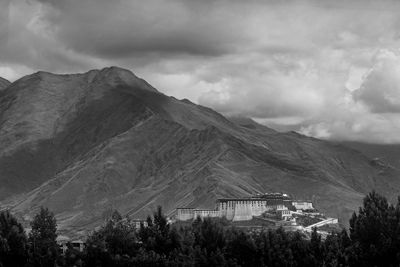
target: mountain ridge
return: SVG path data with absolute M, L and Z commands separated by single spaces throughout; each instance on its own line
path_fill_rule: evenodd
M 40 206 L 47 206 L 55 212 L 61 229 L 74 232 L 83 231 L 95 227 L 114 209 L 136 218 L 143 218 L 158 205 L 163 205 L 166 212 L 171 215 L 177 206 L 212 208 L 217 197 L 236 197 L 271 191 L 283 191 L 299 198 L 312 199 L 322 211 L 345 221 L 359 205 L 364 194 L 373 189 L 383 193 L 394 199 L 400 187 L 398 170 L 384 168 L 360 152 L 342 145 L 320 140 L 295 133 L 280 133 L 245 118 L 226 118 L 212 109 L 164 95 L 129 71 L 113 67 L 100 70 L 93 70 L 82 74 L 62 75 L 41 72 L 21 78 L 0 92 L 0 181 L 3 186 L 0 191 L 1 205 L 9 208 L 28 222 Z
M 1 77 L 0 78 L 0 91 L 4 89 L 10 85 L 12 83 L 8 81 L 8 80 Z

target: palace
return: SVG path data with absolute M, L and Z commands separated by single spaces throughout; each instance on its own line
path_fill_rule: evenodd
M 306 201 L 293 201 L 287 194 L 279 193 L 266 193 L 264 194 L 259 194 L 245 198 L 223 198 L 217 200 L 215 209 L 176 208 L 176 219 L 181 221 L 192 220 L 198 217 L 202 218 L 209 217 L 217 217 L 221 218 L 224 217 L 229 220 L 236 221 L 242 221 L 251 220 L 255 216 L 259 216 L 268 211 L 272 211 L 279 215 L 281 219 L 286 220 L 290 219 L 293 212 L 302 212 L 302 210 L 313 210 L 312 202 Z

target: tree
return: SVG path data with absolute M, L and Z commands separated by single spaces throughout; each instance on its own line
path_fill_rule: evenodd
M 57 267 L 82 267 L 83 265 L 83 259 L 84 253 L 76 249 L 71 242 L 67 242 L 66 247 L 67 245 L 67 249 L 64 254 L 57 259 Z
M 286 266 L 400 266 L 400 197 L 396 206 L 390 205 L 384 197 L 373 192 L 367 195 L 358 213 L 354 213 L 350 222 L 350 231 L 333 232 L 323 239 L 314 228 L 310 240 L 301 232 L 287 232 L 282 227 L 261 232 L 238 229 L 223 220 L 213 218 L 197 219 L 188 226 L 184 224 L 170 225 L 159 206 L 155 213 L 147 218 L 147 226 L 141 225 L 138 233 L 128 218 L 124 220 L 118 212 L 114 212 L 107 223 L 88 237 L 85 251 L 81 254 L 70 248 L 60 262 L 61 266 L 113 267 L 146 266 L 267 266 L 275 267 Z M 56 222 L 53 215 L 46 209 L 42 209 L 32 223 L 32 231 L 29 236 L 30 266 L 54 266 L 55 260 L 53 250 L 57 251 L 56 238 Z M 18 249 L 11 249 L 11 240 L 20 240 L 18 248 L 23 248 L 23 229 L 9 213 L 0 214 L 0 267 L 8 266 L 5 260 L 10 255 L 17 255 Z
M 135 232 L 136 230 L 135 225 L 128 219 L 123 219 L 121 215 L 116 211 L 114 211 L 109 221 L 97 231 L 96 231 L 89 236 L 86 243 L 85 258 L 87 266 L 117 266 L 121 265 L 123 261 L 128 261 L 137 254 L 138 249 L 138 245 Z
M 355 261 L 364 266 L 399 266 L 399 259 L 396 258 L 399 248 L 395 246 L 397 237 L 393 226 L 399 224 L 399 221 L 396 217 L 396 209 L 387 202 L 386 198 L 373 191 L 364 198 L 363 207 L 359 208 L 358 216 L 355 212 L 350 220 L 350 237 L 355 255 Z
M 148 251 L 154 251 L 159 254 L 167 255 L 175 249 L 179 248 L 181 244 L 180 237 L 178 233 L 175 229 L 171 229 L 169 224 L 168 224 L 166 216 L 164 215 L 160 206 L 158 206 L 157 211 L 153 215 L 153 219 L 149 216 L 147 219 L 147 228 L 142 224 L 138 234 L 140 239 L 143 243 L 143 247 Z
M 314 227 L 311 234 L 310 246 L 310 250 L 312 257 L 313 255 L 314 263 L 311 265 L 316 266 L 320 266 L 322 265 L 323 255 L 323 249 L 322 244 L 321 235 L 318 234 L 317 229 L 318 228 Z
M 206 249 L 206 251 L 210 253 L 218 250 L 222 250 L 226 245 L 226 237 L 224 229 L 222 223 L 218 220 L 214 220 L 210 218 L 205 218 L 202 220 L 199 218 L 194 221 L 193 225 L 193 229 L 195 240 L 195 246 L 200 246 L 201 249 Z
M 253 239 L 251 235 L 242 231 L 234 230 L 229 233 L 229 238 L 227 246 L 228 258 L 235 259 L 240 266 L 260 266 L 259 258 L 260 258 L 257 254 L 257 248 Z
M 56 220 L 53 213 L 46 208 L 41 207 L 40 212 L 36 215 L 31 223 L 31 227 L 32 229 L 29 235 L 29 261 L 32 266 L 37 267 L 51 267 L 55 266 L 57 258 L 59 254 L 59 249 L 58 245 L 56 241 L 57 235 L 57 225 Z
M 0 266 L 22 266 L 26 263 L 27 257 L 27 240 L 25 232 L 23 227 L 12 214 L 8 211 L 0 212 Z

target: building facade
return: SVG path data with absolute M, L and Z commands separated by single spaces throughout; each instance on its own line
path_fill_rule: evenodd
M 314 209 L 313 205 L 311 201 L 293 201 L 292 204 L 296 209 L 297 210 L 312 210 Z
M 198 217 L 202 218 L 211 217 L 217 217 L 221 218 L 224 217 L 229 220 L 236 221 L 242 221 L 251 220 L 255 216 L 259 216 L 268 211 L 275 210 L 281 215 L 283 219 L 291 214 L 289 209 L 292 205 L 292 201 L 288 195 L 280 193 L 268 193 L 264 194 L 258 194 L 254 196 L 246 198 L 226 198 L 218 199 L 216 203 L 216 209 L 206 209 L 178 208 L 176 211 L 176 219 L 181 221 L 192 220 Z
M 59 235 L 56 241 L 59 247 L 61 254 L 65 254 L 69 247 L 69 246 L 73 249 L 78 251 L 83 252 L 83 251 L 85 247 L 85 242 L 82 240 L 71 240 L 69 237 L 65 236 Z

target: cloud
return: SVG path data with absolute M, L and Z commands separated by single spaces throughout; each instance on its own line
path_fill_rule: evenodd
M 400 71 L 400 59 L 398 50 L 391 50 L 383 49 L 378 51 L 373 55 L 370 69 L 364 69 L 364 74 L 362 75 L 356 71 L 350 71 L 349 75 L 353 74 L 358 77 L 349 77 L 353 84 L 359 84 L 359 88 L 348 88 L 345 92 L 342 102 L 338 102 L 338 106 L 324 110 L 321 116 L 315 116 L 309 121 L 303 122 L 300 128 L 300 133 L 324 139 L 361 141 L 373 143 L 400 143 L 400 81 L 399 77 Z
M 9 6 L 10 2 L 9 0 L 5 0 L 5 1 L 0 2 L 0 42 L 2 43 L 6 43 L 8 38 L 9 17 Z
M 374 113 L 400 113 L 400 55 L 392 51 L 382 50 L 376 57 L 376 63 L 365 78 L 360 88 L 354 92 L 354 99 L 363 103 Z
M 232 49 L 243 36 L 236 31 L 243 32 L 233 15 L 220 7 L 216 1 L 209 1 L 203 4 L 198 4 L 193 1 L 175 1 L 147 0 L 145 4 L 141 1 L 120 0 L 116 1 L 97 0 L 67 1 L 40 1 L 44 3 L 51 3 L 41 18 L 51 25 L 56 25 L 53 29 L 55 34 L 68 48 L 84 53 L 106 58 L 120 58 L 145 53 L 176 54 L 217 55 L 227 53 Z
M 22 76 L 38 70 L 61 71 L 72 71 L 90 68 L 97 59 L 91 58 L 85 55 L 79 54 L 72 50 L 68 50 L 53 34 L 50 26 L 47 21 L 42 21 L 42 16 L 45 12 L 46 7 L 39 5 L 36 1 L 12 0 L 3 8 L 1 14 L 2 18 L 7 17 L 6 27 L 0 27 L 0 36 L 5 36 L 4 42 L 0 42 L 0 67 L 5 68 L 12 68 L 13 70 L 8 78 L 14 80 L 17 75 Z
M 398 133 L 399 103 L 399 78 L 400 16 L 397 11 L 400 7 L 399 1 L 365 1 L 359 0 L 339 1 L 295 0 L 291 1 L 263 0 L 209 0 L 205 1 L 185 0 L 79 0 L 8 0 L 0 2 L 0 76 L 13 80 L 20 76 L 40 69 L 59 73 L 78 72 L 115 65 L 131 69 L 163 92 L 211 107 L 224 114 L 249 116 L 283 129 L 294 129 L 309 135 L 330 139 L 357 139 L 378 142 L 400 142 L 392 133 Z
M 350 112 L 346 112 L 347 116 L 333 116 L 328 120 L 311 123 L 306 126 L 301 127 L 299 132 L 303 134 L 323 139 L 359 141 L 371 143 L 382 143 L 387 144 L 396 143 L 400 143 L 400 138 L 399 134 L 400 130 L 400 116 L 392 114 L 383 115 L 379 114 L 358 113 Z

